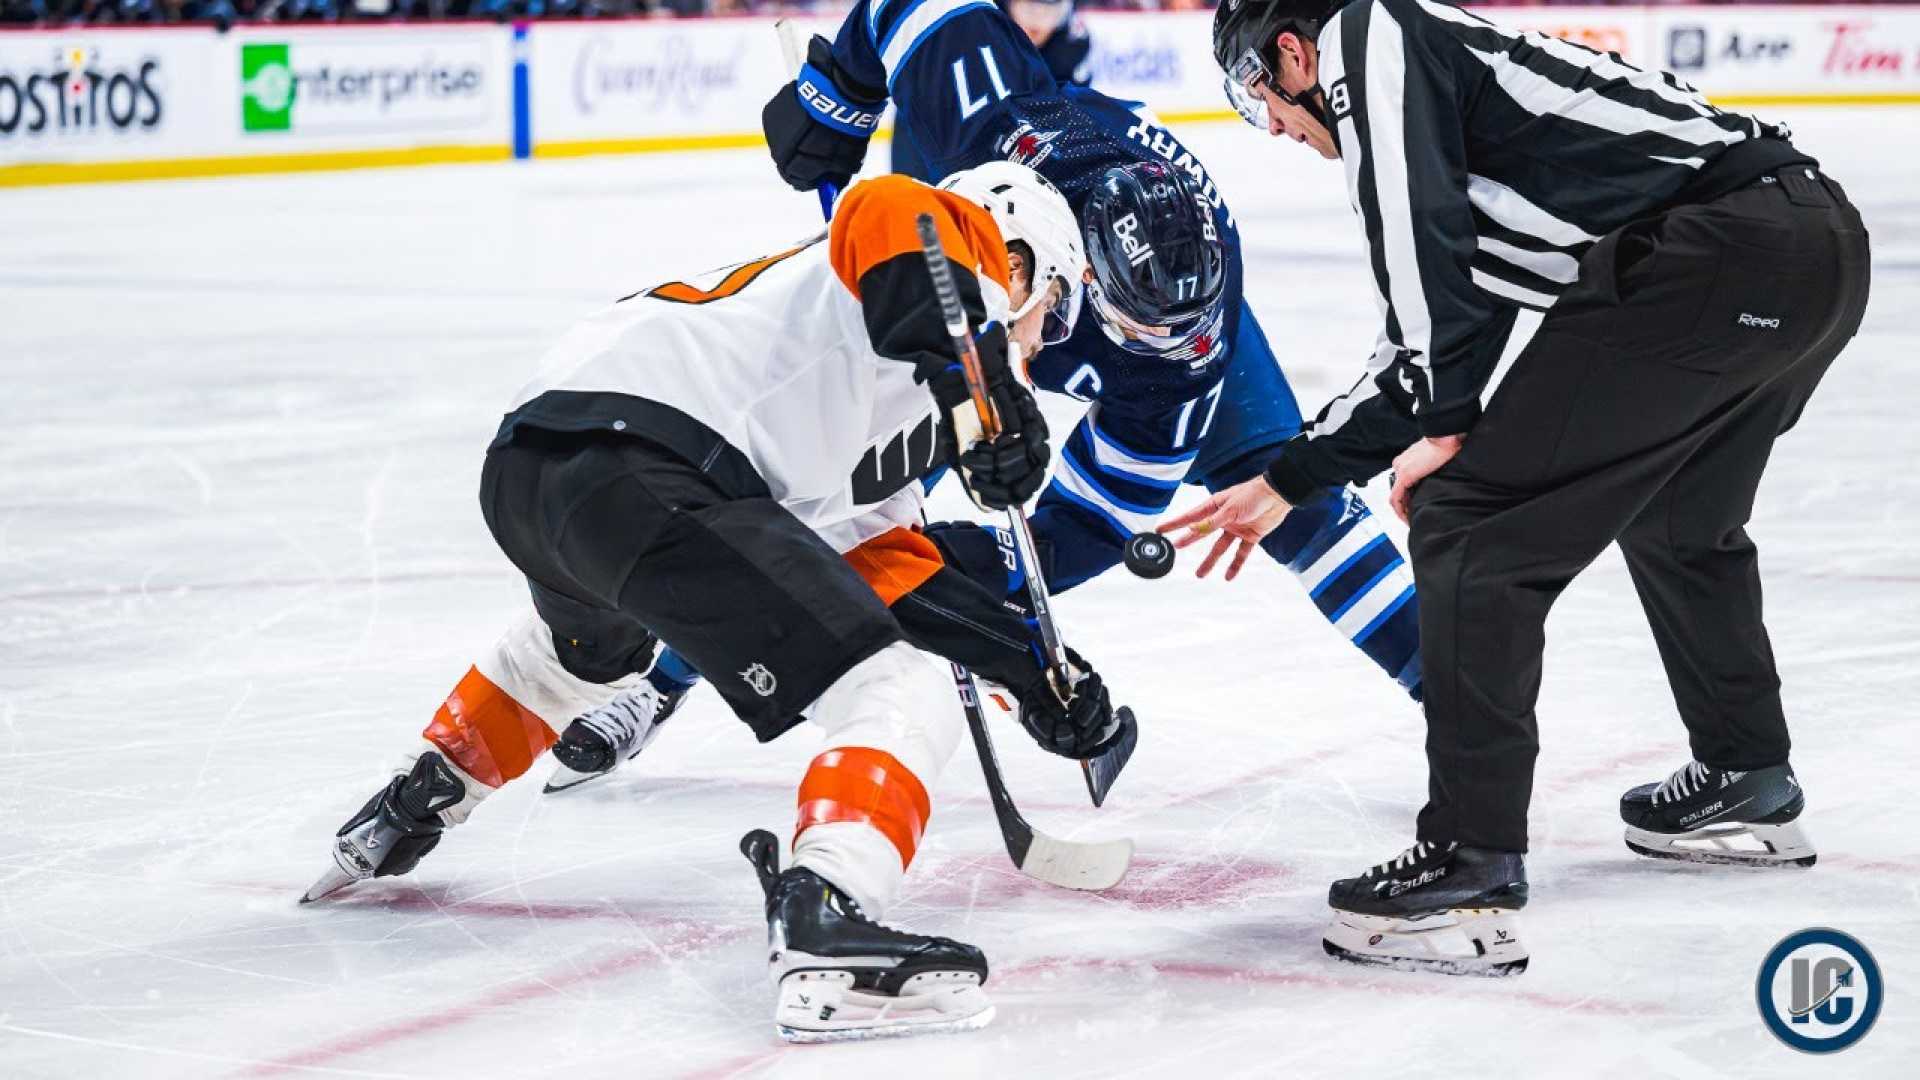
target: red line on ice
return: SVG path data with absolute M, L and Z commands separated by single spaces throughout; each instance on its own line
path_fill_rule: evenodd
M 1331 973 L 1250 969 L 1205 962 L 1140 960 L 1136 962 L 1093 958 L 1060 957 L 1038 959 L 1014 967 L 1000 975 L 1001 985 L 1017 984 L 1025 976 L 1059 970 L 1086 969 L 1151 972 L 1163 976 L 1227 983 L 1237 982 L 1400 996 L 1431 997 L 1437 985 L 1430 979 L 1398 973 L 1386 978 L 1344 978 Z M 1563 1012 L 1590 1013 L 1619 1016 L 1648 1016 L 1673 1015 L 1681 1010 L 1663 1004 L 1590 997 L 1573 997 L 1523 990 L 1503 994 L 1500 983 L 1491 982 L 1481 996 L 1511 1000 Z M 1461 980 L 1457 989 L 1467 993 L 1468 982 Z
M 717 944 L 734 941 L 748 934 L 747 929 L 681 921 L 665 922 L 665 927 L 678 932 L 669 940 L 632 947 L 581 968 L 522 979 L 461 1004 L 437 1007 L 415 1016 L 341 1035 L 299 1052 L 274 1059 L 240 1073 L 244 1076 L 268 1076 L 316 1066 L 486 1017 L 501 1008 L 559 994 L 581 984 L 654 966 Z

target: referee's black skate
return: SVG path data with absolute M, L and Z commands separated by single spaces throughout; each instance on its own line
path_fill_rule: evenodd
M 992 1021 L 994 1010 L 981 988 L 989 969 L 980 949 L 951 939 L 903 933 L 866 918 L 857 904 L 830 881 L 803 867 L 778 868 L 779 841 L 766 830 L 754 830 L 742 838 L 741 849 L 755 867 L 766 896 L 770 971 L 779 993 L 775 1016 L 778 1033 L 786 1041 L 811 1043 L 978 1029 Z
M 1525 970 L 1529 956 L 1519 936 L 1515 913 L 1526 904 L 1528 893 L 1523 855 L 1518 853 L 1422 842 L 1355 878 L 1334 881 L 1328 896 L 1335 915 L 1322 943 L 1327 954 L 1351 962 L 1460 975 L 1509 976 Z
M 1628 848 L 1647 857 L 1709 863 L 1755 866 L 1813 866 L 1818 855 L 1798 821 L 1805 804 L 1804 794 L 1789 764 L 1748 771 L 1720 770 L 1695 761 L 1674 772 L 1665 782 L 1642 784 L 1621 797 L 1621 815 L 1626 824 L 1625 839 Z

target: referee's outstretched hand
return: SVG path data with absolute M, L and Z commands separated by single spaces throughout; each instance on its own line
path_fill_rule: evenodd
M 1224 577 L 1232 581 L 1243 567 L 1256 544 L 1279 525 L 1291 508 L 1260 475 L 1246 481 L 1213 494 L 1195 508 L 1157 525 L 1157 531 L 1165 535 L 1183 527 L 1188 531 L 1174 540 L 1176 548 L 1186 548 L 1211 533 L 1220 532 L 1212 548 L 1196 570 L 1196 577 L 1205 577 L 1230 549 L 1234 552 Z

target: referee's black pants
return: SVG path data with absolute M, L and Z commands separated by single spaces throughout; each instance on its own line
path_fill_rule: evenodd
M 1547 614 L 1566 585 L 1613 541 L 1620 542 L 1698 760 L 1718 768 L 1756 768 L 1785 762 L 1790 748 L 1774 660 L 1763 621 L 1756 549 L 1744 528 L 1775 439 L 1795 424 L 1814 388 L 1861 323 L 1870 284 L 1867 230 L 1837 184 L 1798 164 L 1708 203 L 1682 206 L 1625 226 L 1594 244 L 1580 264 L 1578 280 L 1557 302 L 1511 368 L 1458 456 L 1414 491 L 1410 544 L 1421 609 L 1431 793 L 1419 820 L 1419 839 L 1524 852 L 1538 734 L 1535 716 Z

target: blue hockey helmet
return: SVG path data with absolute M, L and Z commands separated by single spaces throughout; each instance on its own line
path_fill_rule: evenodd
M 1086 291 L 1104 333 L 1120 347 L 1137 354 L 1200 364 L 1211 357 L 1220 344 L 1227 259 L 1210 204 L 1184 172 L 1162 162 L 1148 161 L 1109 168 L 1093 188 L 1080 217 L 1094 279 Z

